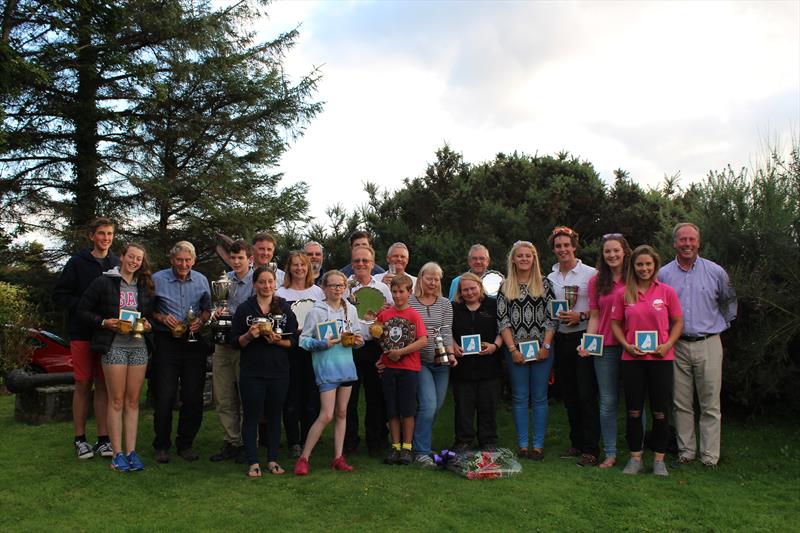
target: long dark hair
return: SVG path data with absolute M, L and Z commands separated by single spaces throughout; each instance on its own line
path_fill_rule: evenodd
M 272 276 L 274 281 L 276 279 L 275 274 L 269 267 L 270 266 L 265 265 L 258 268 L 254 271 L 253 276 L 253 284 L 255 285 L 260 276 L 264 273 L 268 273 Z M 283 299 L 273 293 L 272 300 L 270 306 L 269 313 L 274 314 L 281 314 L 280 303 Z
M 610 267 L 606 263 L 604 259 L 603 249 L 606 242 L 615 241 L 619 243 L 623 250 L 624 258 L 622 265 L 621 279 L 624 284 L 626 279 L 629 266 L 629 260 L 632 252 L 629 244 L 622 234 L 610 234 L 603 237 L 601 248 L 596 267 L 598 271 L 596 287 L 596 291 L 598 295 L 607 295 L 613 290 L 613 274 Z
M 154 284 L 152 278 L 152 270 L 148 259 L 147 252 L 144 246 L 138 243 L 130 242 L 123 247 L 120 258 L 124 257 L 124 256 L 131 247 L 141 250 L 143 254 L 141 265 L 136 274 L 138 287 L 146 289 L 151 296 L 154 292 Z

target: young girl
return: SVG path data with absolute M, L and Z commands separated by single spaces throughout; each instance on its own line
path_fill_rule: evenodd
M 345 276 L 337 270 L 330 270 L 323 275 L 322 285 L 325 295 L 325 299 L 316 303 L 305 319 L 299 345 L 304 349 L 312 352 L 312 362 L 317 383 L 320 393 L 320 409 L 319 416 L 310 428 L 301 454 L 295 465 L 294 471 L 296 475 L 307 475 L 309 470 L 308 460 L 324 429 L 331 421 L 335 414 L 334 439 L 334 459 L 331 465 L 332 469 L 351 472 L 354 468 L 347 463 L 343 454 L 343 447 L 347 418 L 347 407 L 351 392 L 353 382 L 358 380 L 351 347 L 342 346 L 342 333 L 335 338 L 329 334 L 320 339 L 316 325 L 328 322 L 335 322 L 337 331 L 342 332 L 347 325 L 353 329 L 356 347 L 364 345 L 364 339 L 360 331 L 360 323 L 355 307 L 342 297 L 347 285 Z
M 653 473 L 660 476 L 669 475 L 663 459 L 669 437 L 666 413 L 670 405 L 674 352 L 673 347 L 679 338 L 683 323 L 681 307 L 674 289 L 668 285 L 657 281 L 660 258 L 650 246 L 641 245 L 632 252 L 624 291 L 616 292 L 612 309 L 611 326 L 615 338 L 624 350 L 621 367 L 628 415 L 627 420 L 627 439 L 631 457 L 624 469 L 624 474 L 639 474 L 645 469 L 642 463 L 643 433 L 641 418 L 645 393 L 649 393 L 651 409 L 653 416 L 653 447 L 655 454 Z M 657 331 L 657 345 L 653 350 L 644 351 L 637 347 L 635 339 L 637 331 Z

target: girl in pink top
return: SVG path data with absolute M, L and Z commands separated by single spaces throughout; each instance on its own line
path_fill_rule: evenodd
M 675 291 L 668 285 L 658 282 L 656 278 L 660 264 L 659 255 L 649 246 L 643 245 L 636 248 L 632 253 L 624 292 L 617 292 L 611 314 L 613 335 L 624 349 L 621 364 L 627 411 L 627 441 L 631 456 L 623 472 L 627 474 L 639 474 L 645 469 L 642 463 L 643 431 L 641 420 L 645 392 L 649 392 L 651 409 L 653 416 L 653 447 L 655 454 L 653 473 L 660 476 L 669 475 L 664 460 L 668 437 L 666 414 L 670 401 L 672 371 L 673 347 L 679 338 L 683 323 L 681 308 Z M 644 352 L 635 346 L 635 331 L 657 331 L 658 339 L 657 346 L 651 351 Z
M 616 293 L 624 291 L 625 282 L 631 250 L 626 238 L 621 233 L 612 233 L 603 236 L 602 253 L 597 262 L 598 274 L 589 281 L 588 292 L 590 312 L 586 334 L 603 334 L 603 345 L 602 356 L 592 357 L 598 388 L 600 422 L 605 458 L 599 466 L 601 468 L 611 468 L 616 464 L 617 416 L 619 393 L 619 372 L 622 348 L 613 336 L 611 329 L 611 313 Z M 578 352 L 582 357 L 590 357 L 579 345 Z

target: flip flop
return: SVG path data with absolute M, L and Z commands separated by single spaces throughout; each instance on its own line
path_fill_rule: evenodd
M 267 469 L 271 474 L 276 475 L 280 475 L 285 473 L 285 471 L 278 463 L 274 462 L 269 462 L 267 466 Z
M 255 478 L 258 477 L 262 477 L 261 470 L 259 466 L 251 466 L 249 470 L 246 475 L 249 477 Z

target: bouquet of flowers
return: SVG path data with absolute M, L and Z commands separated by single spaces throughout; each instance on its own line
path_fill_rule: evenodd
M 522 468 L 514 453 L 505 447 L 490 451 L 468 451 L 458 454 L 449 450 L 443 450 L 441 454 L 435 454 L 434 459 L 440 467 L 453 471 L 469 479 L 489 479 L 507 477 L 521 472 Z

